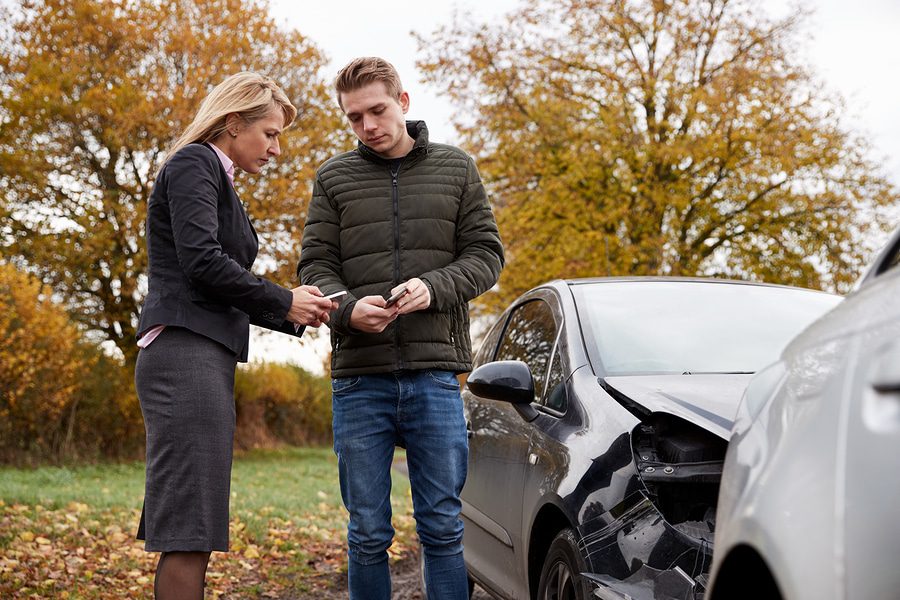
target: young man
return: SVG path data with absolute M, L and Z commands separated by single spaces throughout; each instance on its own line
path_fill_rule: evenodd
M 395 445 L 405 446 L 418 532 L 425 558 L 425 575 L 428 600 L 469 598 L 463 557 L 459 496 L 467 471 L 467 434 L 456 374 L 471 370 L 468 302 L 496 284 L 504 259 L 496 223 L 472 158 L 458 148 L 429 142 L 424 121 L 404 121 L 410 101 L 392 64 L 378 58 L 358 58 L 339 71 L 335 84 L 339 103 L 359 141 L 357 149 L 332 158 L 319 168 L 303 236 L 299 273 L 304 284 L 316 285 L 326 294 L 347 290 L 338 309 L 331 315 L 334 448 L 337 455 L 343 501 L 351 516 L 348 528 L 350 597 L 354 600 L 391 598 L 387 551 L 393 537 L 390 500 L 390 470 Z M 394 304 L 385 298 L 402 293 Z

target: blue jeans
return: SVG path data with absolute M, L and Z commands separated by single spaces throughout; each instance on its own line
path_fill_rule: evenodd
M 426 594 L 429 600 L 468 598 L 467 578 L 462 553 L 463 524 L 459 517 L 461 506 L 459 495 L 466 479 L 468 449 L 464 415 L 456 377 L 450 371 L 422 370 L 336 378 L 332 379 L 334 447 L 338 460 L 342 499 L 350 515 L 348 530 L 350 599 L 355 600 L 390 600 L 391 589 L 387 550 L 393 539 L 390 498 L 391 480 L 390 472 L 395 445 L 405 446 L 417 531 L 425 559 Z

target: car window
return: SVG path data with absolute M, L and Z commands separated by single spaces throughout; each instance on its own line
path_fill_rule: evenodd
M 510 318 L 501 340 L 496 360 L 521 360 L 530 367 L 535 383 L 536 395 L 540 395 L 543 389 L 556 336 L 556 326 L 550 306 L 542 300 L 535 300 L 526 303 L 515 309 Z
M 595 282 L 572 286 L 579 317 L 584 325 L 584 337 L 591 361 L 607 376 L 646 374 L 752 373 L 776 360 L 786 344 L 808 325 L 841 301 L 839 296 L 804 289 L 707 281 L 651 280 Z
M 565 385 L 565 375 L 558 350 L 554 352 L 550 368 L 545 392 L 542 404 L 551 410 L 560 413 L 565 413 L 567 405 L 567 399 Z
M 473 362 L 473 367 L 477 367 L 486 362 L 489 362 L 493 360 L 498 341 L 503 328 L 502 324 L 505 319 L 501 319 L 487 332 L 477 352 Z
M 897 243 L 893 249 L 891 254 L 884 262 L 878 274 L 881 275 L 894 269 L 900 265 L 900 243 Z

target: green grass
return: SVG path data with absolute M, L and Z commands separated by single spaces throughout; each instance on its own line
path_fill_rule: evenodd
M 144 462 L 27 469 L 0 468 L 0 597 L 26 597 L 35 592 L 41 597 L 98 599 L 147 597 L 151 587 L 156 555 L 144 552 L 142 543 L 134 539 L 144 492 Z M 304 596 L 310 588 L 320 589 L 326 598 L 345 566 L 344 536 L 347 516 L 340 499 L 336 459 L 330 448 L 288 448 L 273 450 L 256 450 L 235 456 L 232 479 L 230 553 L 216 553 L 208 576 L 214 597 L 268 598 Z M 407 553 L 415 538 L 408 479 L 394 472 L 392 497 L 397 535 L 392 551 L 395 559 Z
M 288 520 L 296 519 L 301 515 L 333 515 L 333 510 L 341 507 L 336 458 L 330 448 L 284 448 L 273 450 L 256 450 L 236 455 L 232 475 L 232 515 L 251 524 L 272 517 Z M 141 509 L 144 490 L 144 462 L 126 464 L 96 465 L 77 467 L 42 467 L 34 469 L 0 468 L 0 500 L 8 504 L 40 505 L 49 510 L 61 508 L 73 502 L 85 504 L 95 510 L 118 509 Z M 394 474 L 392 494 L 396 503 L 408 496 L 409 484 L 407 478 Z M 325 522 L 318 525 L 333 527 L 335 522 Z
M 254 451 L 236 460 L 233 470 L 232 491 L 232 515 L 247 523 L 252 531 L 272 518 L 289 520 L 299 525 L 313 525 L 330 529 L 344 529 L 346 522 L 346 514 L 342 507 L 337 471 L 337 460 L 330 448 L 288 448 L 278 450 Z M 394 472 L 392 491 L 394 505 L 403 505 L 404 499 L 409 497 L 409 481 L 404 477 Z
M 44 467 L 29 469 L 0 468 L 0 499 L 9 504 L 42 505 L 50 510 L 75 502 L 87 504 L 96 509 L 121 508 L 140 508 L 143 496 L 144 474 L 143 462 L 117 465 L 93 465 L 74 468 L 66 467 Z
M 263 517 L 291 520 L 317 518 L 320 526 L 334 527 L 339 524 L 333 522 L 336 514 L 343 521 L 339 510 L 342 505 L 337 474 L 337 462 L 332 450 L 324 448 L 291 448 L 261 452 L 257 451 L 241 457 L 235 461 L 232 484 L 232 497 L 233 515 L 254 526 Z

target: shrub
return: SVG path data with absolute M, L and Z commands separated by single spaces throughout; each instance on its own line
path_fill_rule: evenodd
M 92 357 L 86 355 L 80 346 L 81 332 L 69 319 L 67 313 L 50 299 L 50 291 L 31 275 L 18 270 L 10 264 L 0 263 L 0 339 L 4 340 L 0 348 L 0 458 L 5 462 L 17 462 L 28 456 L 58 456 L 72 441 L 73 432 L 65 425 L 79 391 L 82 373 L 91 366 Z
M 0 262 L 0 337 L 4 342 L 0 347 L 0 463 L 25 464 L 105 459 L 132 459 L 143 455 L 145 432 L 133 380 L 133 370 L 122 360 L 104 353 L 97 345 L 87 342 L 63 308 L 50 299 L 50 290 L 32 276 Z M 330 386 L 327 378 L 312 375 L 301 368 L 287 364 L 259 363 L 237 369 L 235 391 L 237 422 L 235 442 L 238 448 L 269 447 L 282 444 L 303 445 L 327 443 L 331 438 Z
M 331 438 L 331 396 L 329 379 L 313 375 L 301 368 L 293 365 L 272 363 L 256 363 L 239 368 L 236 376 L 235 393 L 237 420 L 235 443 L 238 448 L 266 447 L 284 443 L 295 445 L 305 445 L 327 443 Z
M 72 407 L 71 416 L 72 441 L 67 459 L 95 460 L 100 459 L 135 459 L 143 456 L 145 443 L 145 433 L 141 411 L 134 387 L 133 371 L 121 359 L 107 355 L 94 345 L 85 350 L 95 355 L 90 368 L 85 373 L 76 406 Z
M 133 387 L 133 373 L 121 361 L 104 353 L 99 347 L 84 340 L 81 332 L 62 307 L 50 300 L 50 291 L 32 276 L 4 263 L 0 263 L 0 339 L 5 340 L 0 349 L 0 463 L 29 464 L 44 462 L 73 462 L 87 458 L 133 458 L 139 456 L 143 450 L 144 432 L 139 407 Z

